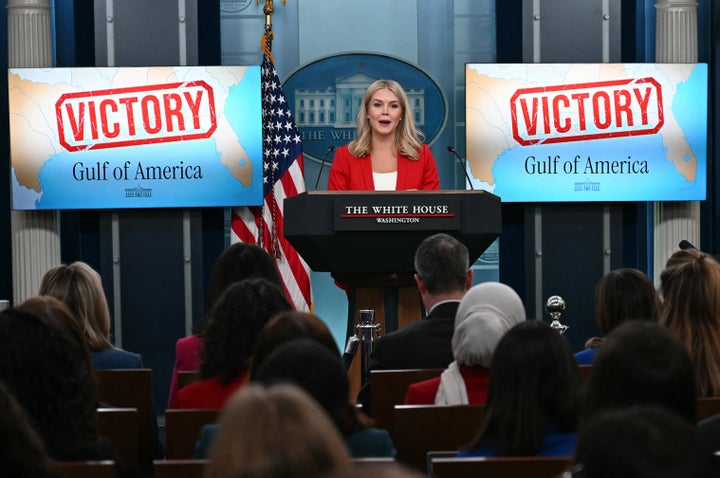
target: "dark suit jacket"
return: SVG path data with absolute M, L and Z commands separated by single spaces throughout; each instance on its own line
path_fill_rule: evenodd
M 430 314 L 423 320 L 408 325 L 396 331 L 379 338 L 374 344 L 370 358 L 369 371 L 374 370 L 433 368 L 446 368 L 453 360 L 451 341 L 454 330 L 455 315 L 459 305 L 459 300 L 442 304 L 434 308 Z M 370 401 L 370 384 L 368 383 L 359 392 L 357 401 L 363 405 L 363 409 L 367 414 L 371 414 Z

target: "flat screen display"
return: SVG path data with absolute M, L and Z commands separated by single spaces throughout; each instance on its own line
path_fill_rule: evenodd
M 473 188 L 491 191 L 506 202 L 665 201 L 706 199 L 708 92 L 708 64 L 490 64 L 468 63 L 466 67 L 466 124 L 467 168 Z
M 258 205 L 262 204 L 262 130 L 260 66 L 238 67 L 147 67 L 125 68 L 11 68 L 8 73 L 12 196 L 13 209 L 92 209 L 231 206 Z

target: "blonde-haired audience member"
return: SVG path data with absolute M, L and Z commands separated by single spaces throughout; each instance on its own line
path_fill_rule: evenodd
M 110 339 L 110 314 L 100 275 L 90 266 L 83 262 L 77 261 L 67 265 L 63 264 L 48 270 L 42 279 L 39 294 L 55 297 L 67 305 L 80 323 L 90 349 L 95 369 L 118 369 L 143 368 L 142 357 L 138 354 L 115 348 Z
M 340 433 L 320 406 L 302 390 L 292 385 L 280 385 L 267 388 L 254 384 L 249 384 L 234 394 L 221 413 L 218 432 L 210 454 L 210 462 L 206 469 L 205 478 L 258 478 L 315 477 L 350 465 L 350 458 Z

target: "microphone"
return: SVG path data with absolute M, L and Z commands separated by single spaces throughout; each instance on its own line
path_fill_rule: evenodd
M 336 146 L 334 145 L 330 145 L 326 151 L 325 154 L 322 159 L 321 164 L 320 170 L 319 170 L 314 189 L 317 190 L 319 182 L 322 172 L 324 166 L 326 162 L 326 160 L 330 153 L 335 151 L 336 150 Z
M 455 156 L 458 160 L 463 168 L 464 173 L 469 185 L 471 190 L 474 190 L 474 188 L 470 177 L 467 171 L 467 162 L 463 160 L 453 146 L 447 146 L 447 150 Z
M 693 244 L 688 241 L 684 239 L 682 240 L 681 240 L 679 244 L 679 248 L 683 250 L 697 250 L 697 249 Z

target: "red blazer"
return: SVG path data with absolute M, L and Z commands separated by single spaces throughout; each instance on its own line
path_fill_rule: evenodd
M 229 383 L 225 386 L 221 385 L 218 377 L 214 377 L 196 382 L 188 385 L 179 390 L 176 398 L 177 408 L 184 409 L 221 409 L 232 394 L 246 383 L 248 378 L 248 372 L 242 372 L 240 376 Z
M 176 346 L 176 358 L 173 370 L 172 375 L 167 408 L 176 408 L 176 400 L 178 389 L 178 372 L 183 371 L 197 371 L 200 367 L 200 358 L 199 356 L 204 344 L 202 339 L 197 334 L 177 339 Z
M 478 368 L 461 366 L 460 371 L 466 386 L 469 404 L 485 404 L 487 399 L 489 370 L 478 366 Z M 435 403 L 435 399 L 440 383 L 440 377 L 435 378 L 412 384 L 409 386 L 405 397 L 404 404 L 409 405 L 431 405 Z
M 375 190 L 372 172 L 371 156 L 358 158 L 351 155 L 346 144 L 336 151 L 329 173 L 328 190 L 350 191 L 355 190 Z M 420 157 L 416 162 L 398 154 L 398 162 L 397 181 L 395 190 L 436 190 L 440 188 L 439 178 L 436 164 L 428 146 L 423 144 L 420 151 Z

